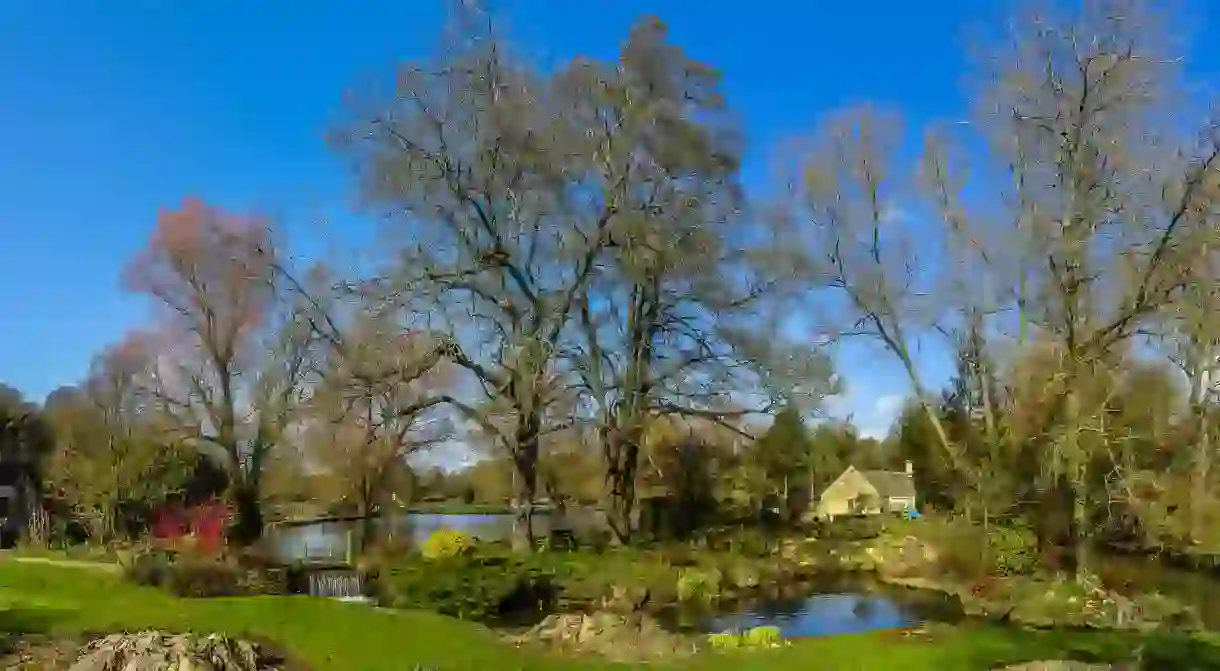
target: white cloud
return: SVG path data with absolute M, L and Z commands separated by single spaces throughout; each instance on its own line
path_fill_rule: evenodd
M 862 436 L 880 440 L 887 436 L 892 425 L 899 415 L 905 401 L 905 397 L 897 394 L 887 394 L 876 397 L 870 409 L 864 416 L 855 418 L 854 423 Z
M 828 415 L 851 422 L 857 429 L 862 437 L 881 439 L 885 438 L 902 410 L 906 400 L 906 395 L 901 393 L 878 393 L 873 389 L 855 393 L 851 393 L 827 399 L 825 410 Z

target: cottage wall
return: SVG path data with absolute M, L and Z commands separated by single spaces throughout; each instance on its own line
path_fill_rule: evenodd
M 856 470 L 850 469 L 824 490 L 815 509 L 815 514 L 819 517 L 830 517 L 865 514 L 877 514 L 881 512 L 883 502 L 876 489 Z

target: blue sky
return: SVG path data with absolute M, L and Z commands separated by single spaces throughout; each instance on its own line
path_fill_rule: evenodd
M 38 400 L 54 387 L 79 380 L 94 353 L 144 319 L 142 302 L 120 291 L 120 266 L 146 241 L 158 209 L 193 193 L 220 205 L 283 216 L 296 249 L 322 251 L 315 224 L 323 220 L 337 230 L 361 232 L 369 224 L 351 212 L 348 170 L 322 141 L 350 86 L 390 74 L 394 62 L 423 54 L 432 47 L 443 20 L 443 5 L 431 0 L 395 2 L 108 0 L 18 0 L 0 3 L 0 295 L 0 379 Z M 670 25 L 675 42 L 722 70 L 730 102 L 743 117 L 751 143 L 745 177 L 755 189 L 767 179 L 767 153 L 784 138 L 809 131 L 820 116 L 840 105 L 869 100 L 902 107 L 912 127 L 934 118 L 960 118 L 966 105 L 962 85 L 966 28 L 996 23 L 999 3 L 971 0 L 839 2 L 787 0 L 751 5 L 726 0 L 587 3 L 555 0 L 518 0 L 493 3 L 508 18 L 511 35 L 546 62 L 582 54 L 610 58 L 637 15 L 654 12 Z M 838 361 L 850 393 L 832 407 L 871 433 L 883 432 L 908 385 L 888 359 L 854 347 Z M 941 377 L 946 369 L 940 357 L 923 357 L 930 376 Z M 1195 23 L 1199 44 L 1217 43 L 1204 23 Z

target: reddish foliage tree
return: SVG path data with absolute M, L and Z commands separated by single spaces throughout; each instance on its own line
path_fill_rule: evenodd
M 260 481 L 265 458 L 287 425 L 305 366 L 303 342 L 293 339 L 289 348 L 277 350 L 288 330 L 274 320 L 278 303 L 272 280 L 274 261 L 270 223 L 261 217 L 229 213 L 188 197 L 177 210 L 163 210 L 147 247 L 126 266 L 123 277 L 126 289 L 148 296 L 159 306 L 163 338 L 149 378 L 149 391 L 171 428 L 202 451 L 222 460 L 230 473 L 228 498 L 236 513 L 236 534 L 241 541 L 252 541 L 261 534 Z

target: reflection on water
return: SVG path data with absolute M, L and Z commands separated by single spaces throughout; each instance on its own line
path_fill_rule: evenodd
M 940 595 L 899 589 L 889 589 L 864 580 L 839 577 L 808 586 L 803 596 L 764 600 L 752 604 L 729 607 L 727 611 L 700 618 L 693 624 L 697 630 L 708 632 L 741 631 L 760 626 L 777 626 L 785 638 L 821 636 L 877 630 L 908 628 L 932 621 L 953 622 L 962 619 L 961 605 L 957 601 Z
M 412 544 L 422 543 L 433 533 L 441 529 L 460 531 L 481 540 L 496 541 L 507 539 L 511 532 L 514 518 L 511 514 L 489 514 L 479 515 L 457 514 L 409 514 L 376 519 L 374 523 L 383 537 L 388 539 L 405 538 Z M 266 540 L 271 550 L 281 561 L 312 560 L 340 561 L 345 559 L 349 534 L 357 534 L 361 523 L 352 521 L 338 521 L 298 526 L 280 526 L 269 531 Z M 537 533 L 547 534 L 547 515 L 535 512 L 535 529 Z
M 768 603 L 741 612 L 712 618 L 706 625 L 708 631 L 742 631 L 754 627 L 766 625 L 779 627 L 784 638 L 820 636 L 875 630 L 912 627 L 924 621 L 925 617 L 914 609 L 878 595 L 848 594 L 817 594 L 801 600 Z

